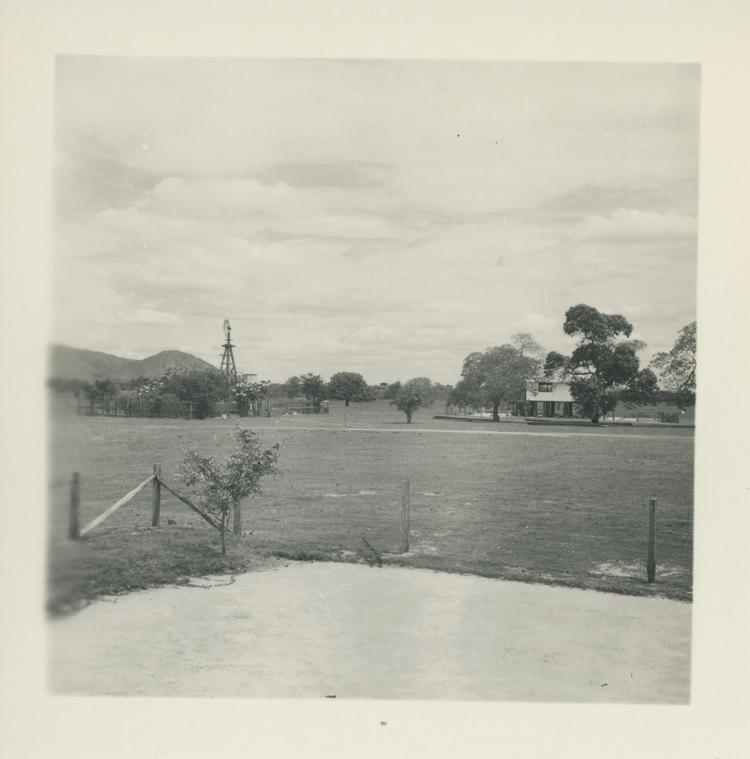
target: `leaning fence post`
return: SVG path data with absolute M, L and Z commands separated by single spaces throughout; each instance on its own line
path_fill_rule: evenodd
M 648 546 L 647 569 L 647 578 L 649 584 L 655 582 L 656 563 L 655 558 L 655 539 L 656 517 L 656 498 L 651 497 L 649 507 L 649 529 Z
M 69 531 L 70 538 L 76 540 L 80 538 L 80 522 L 79 518 L 80 500 L 80 477 L 78 472 L 74 472 L 72 476 L 70 496 Z
M 160 512 L 161 484 L 159 478 L 161 475 L 161 466 L 157 464 L 153 464 L 153 472 L 154 478 L 152 482 L 152 526 L 159 526 L 160 520 Z
M 409 480 L 402 481 L 402 506 L 401 521 L 402 541 L 401 552 L 404 553 L 409 551 L 409 531 L 410 503 Z
M 236 537 L 241 535 L 241 499 L 237 498 L 234 502 L 233 515 L 233 533 Z

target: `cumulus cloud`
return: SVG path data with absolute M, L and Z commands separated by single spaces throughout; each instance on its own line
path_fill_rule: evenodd
M 56 340 L 103 350 L 119 350 L 131 342 L 142 356 L 175 344 L 216 362 L 225 315 L 235 324 L 239 365 L 275 380 L 310 369 L 326 374 L 348 368 L 388 380 L 421 375 L 454 382 L 467 352 L 508 341 L 514 332 L 530 331 L 548 348 L 563 349 L 562 321 L 565 309 L 576 302 L 606 303 L 637 321 L 640 332 L 672 335 L 693 315 L 695 275 L 696 72 L 679 67 L 658 67 L 347 62 L 76 60 L 61 64 L 57 124 L 59 208 Z

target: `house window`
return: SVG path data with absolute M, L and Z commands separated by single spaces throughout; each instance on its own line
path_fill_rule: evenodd
M 552 383 L 550 382 L 540 382 L 538 386 L 538 392 L 552 392 Z

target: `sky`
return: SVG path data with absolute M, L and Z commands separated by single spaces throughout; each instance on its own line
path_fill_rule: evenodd
M 53 342 L 135 358 L 177 348 L 219 365 L 224 317 L 231 320 L 238 370 L 277 382 L 309 370 L 327 377 L 338 371 L 358 371 L 372 384 L 419 376 L 454 384 L 467 353 L 508 342 L 514 333 L 529 332 L 546 350 L 570 351 L 574 342 L 561 331 L 566 309 L 581 302 L 628 318 L 647 347 L 640 354 L 644 366 L 655 352 L 670 349 L 680 328 L 695 318 L 700 76 L 697 65 L 340 60 L 166 59 L 61 56 L 56 67 L 56 186 L 57 206 Z

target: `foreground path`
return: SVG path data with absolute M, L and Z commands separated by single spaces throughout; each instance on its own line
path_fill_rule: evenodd
M 686 703 L 689 697 L 690 604 L 655 598 L 641 598 L 400 568 L 376 569 L 358 565 L 321 563 L 301 564 L 240 576 L 229 585 L 229 577 L 195 581 L 204 587 L 175 587 L 140 592 L 94 604 L 74 616 L 50 622 L 50 675 L 53 691 L 85 694 L 239 696 L 414 698 Z

